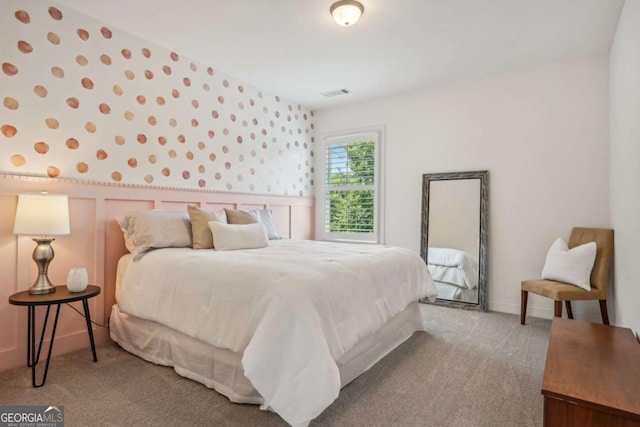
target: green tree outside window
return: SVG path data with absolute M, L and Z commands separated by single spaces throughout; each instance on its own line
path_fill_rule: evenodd
M 328 158 L 327 188 L 329 195 L 328 200 L 327 231 L 341 233 L 347 232 L 356 233 L 374 233 L 374 197 L 375 145 L 374 141 L 366 141 L 343 145 L 329 145 L 327 154 Z

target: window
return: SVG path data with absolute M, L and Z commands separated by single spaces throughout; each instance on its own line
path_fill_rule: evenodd
M 326 137 L 323 142 L 323 166 L 317 198 L 318 207 L 317 214 L 320 238 L 326 240 L 358 241 L 376 243 L 382 243 L 380 228 L 381 220 L 381 201 L 380 178 L 382 145 L 381 140 L 382 130 L 378 129 Z

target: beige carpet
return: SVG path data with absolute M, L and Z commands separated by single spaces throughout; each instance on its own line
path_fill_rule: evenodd
M 479 313 L 426 305 L 423 309 L 427 333 L 418 333 L 341 391 L 339 398 L 313 422 L 312 426 L 518 426 L 542 426 L 543 401 L 540 393 L 550 321 L 530 318 L 526 326 L 520 326 L 518 316 L 496 313 Z M 129 354 L 115 345 L 98 347 L 98 363 L 92 363 L 89 349 L 53 358 L 46 385 L 38 390 L 31 387 L 30 369 L 23 367 L 0 373 L 0 405 L 65 405 L 65 426 L 281 426 L 285 424 L 277 415 L 259 410 L 258 406 L 233 404 L 224 397 L 197 383 L 178 376 L 171 368 L 156 366 Z

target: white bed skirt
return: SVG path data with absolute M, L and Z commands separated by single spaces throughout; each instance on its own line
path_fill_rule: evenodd
M 241 403 L 263 404 L 263 400 L 245 376 L 241 362 L 242 354 L 226 349 L 213 346 L 154 322 L 134 317 L 121 312 L 116 304 L 112 309 L 110 320 L 110 337 L 127 351 L 156 364 L 173 367 L 179 375 L 199 382 L 228 397 L 232 402 Z M 424 331 L 424 325 L 418 302 L 414 302 L 401 312 L 392 318 L 376 333 L 362 340 L 337 362 L 343 387 L 372 366 L 417 331 Z
M 465 287 L 461 287 L 437 281 L 435 283 L 437 290 L 437 298 L 445 300 L 456 301 L 474 304 L 478 304 L 479 293 L 477 288 L 470 289 Z

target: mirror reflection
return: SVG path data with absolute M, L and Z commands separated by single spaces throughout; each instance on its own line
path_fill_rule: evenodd
M 451 180 L 435 181 L 430 184 L 428 257 L 427 264 L 438 290 L 437 298 L 477 304 L 479 275 L 478 262 L 479 251 L 480 201 L 480 179 L 469 179 L 467 180 Z
M 423 198 L 422 255 L 426 262 L 438 290 L 436 304 L 486 311 L 486 223 L 487 197 L 487 171 L 428 174 L 423 175 Z

